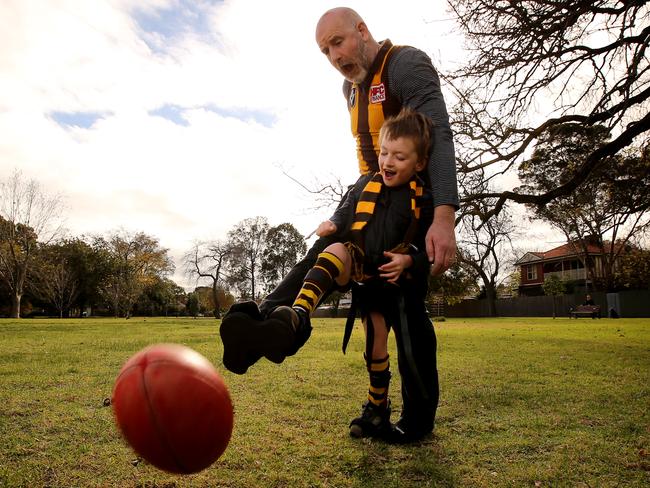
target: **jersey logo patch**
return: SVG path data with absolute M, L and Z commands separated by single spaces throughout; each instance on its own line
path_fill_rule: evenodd
M 352 86 L 351 90 L 350 91 L 349 98 L 348 103 L 349 101 L 349 107 L 352 108 L 355 106 L 356 100 L 357 89 L 356 86 Z
M 371 86 L 370 89 L 370 102 L 374 104 L 375 103 L 380 103 L 386 100 L 386 93 L 384 83 L 380 83 L 382 84 Z

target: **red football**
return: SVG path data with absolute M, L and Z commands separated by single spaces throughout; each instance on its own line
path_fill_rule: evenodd
M 233 409 L 228 390 L 223 380 L 211 363 L 203 356 L 190 348 L 176 344 L 157 344 L 146 348 L 132 356 L 123 366 L 115 382 L 111 401 L 117 423 L 125 438 L 139 455 L 158 468 L 171 472 L 185 474 L 198 472 L 212 464 L 225 450 L 230 440 L 233 424 Z

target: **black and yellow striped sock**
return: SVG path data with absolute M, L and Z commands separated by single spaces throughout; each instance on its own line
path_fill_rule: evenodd
M 335 255 L 329 252 L 320 253 L 314 266 L 310 269 L 305 278 L 301 289 L 293 305 L 293 308 L 302 308 L 309 316 L 313 313 L 324 293 L 329 290 L 335 280 L 342 272 L 344 268 L 343 262 Z
M 367 363 L 370 382 L 368 393 L 368 400 L 372 403 L 378 406 L 385 406 L 388 401 L 388 391 L 391 375 L 389 368 L 389 355 L 382 359 L 374 359 Z

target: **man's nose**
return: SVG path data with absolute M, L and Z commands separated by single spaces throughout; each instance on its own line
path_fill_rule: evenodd
M 338 48 L 334 47 L 332 47 L 329 52 L 330 60 L 331 63 L 338 66 L 338 64 L 342 57 L 340 52 Z

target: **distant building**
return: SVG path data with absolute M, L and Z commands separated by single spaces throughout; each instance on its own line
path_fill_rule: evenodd
M 603 276 L 603 257 L 606 251 L 601 247 L 595 244 L 588 244 L 586 256 L 582 244 L 571 242 L 544 252 L 527 252 L 514 264 L 520 268 L 520 278 L 519 293 L 523 296 L 536 296 L 544 294 L 542 286 L 545 280 L 552 276 L 556 276 L 562 281 L 570 285 L 574 293 L 580 293 L 592 288 L 593 284 L 587 268 L 585 266 L 585 261 L 592 263 L 594 278 L 599 278 Z M 612 243 L 606 243 L 604 247 L 609 248 Z

